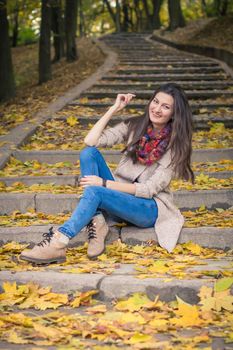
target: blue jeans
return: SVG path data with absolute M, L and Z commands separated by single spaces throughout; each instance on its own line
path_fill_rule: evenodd
M 156 202 L 152 199 L 147 199 L 139 197 L 126 193 L 100 186 L 88 186 L 85 189 L 80 201 L 71 216 L 63 225 L 59 227 L 59 231 L 63 233 L 70 238 L 72 238 L 78 234 L 91 220 L 93 216 L 98 215 L 103 210 L 109 215 L 140 227 L 153 227 L 158 215 L 158 210 Z M 87 147 L 80 153 L 80 160 L 81 176 L 88 175 L 95 175 L 108 180 L 114 180 L 114 179 L 103 157 L 97 148 L 93 147 Z

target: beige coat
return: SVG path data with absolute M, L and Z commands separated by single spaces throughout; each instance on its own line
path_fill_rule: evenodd
M 117 181 L 129 183 L 135 183 L 136 187 L 135 197 L 152 198 L 156 201 L 158 208 L 158 217 L 155 223 L 155 230 L 160 246 L 164 248 L 169 252 L 173 250 L 178 240 L 180 232 L 184 222 L 184 218 L 173 202 L 173 197 L 169 187 L 170 182 L 173 176 L 173 171 L 170 165 L 171 159 L 171 154 L 168 150 L 161 158 L 161 159 L 152 165 L 148 166 L 138 163 L 133 164 L 132 159 L 126 155 L 123 155 L 113 175 L 115 180 Z M 116 144 L 130 142 L 132 138 L 133 134 L 128 131 L 128 124 L 124 122 L 120 122 L 115 126 L 110 128 L 106 128 L 102 133 L 95 147 L 110 147 Z

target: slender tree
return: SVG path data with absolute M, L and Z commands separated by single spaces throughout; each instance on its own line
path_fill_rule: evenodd
M 80 36 L 85 36 L 86 30 L 85 20 L 84 17 L 83 4 L 82 0 L 79 0 L 78 9 L 79 25 L 79 30 Z
M 144 26 L 146 30 L 158 29 L 161 25 L 159 14 L 160 10 L 163 0 L 152 0 L 152 4 L 151 1 L 149 4 L 147 0 L 143 0 L 143 4 L 144 10 L 146 16 L 146 20 Z M 152 14 L 151 11 L 151 7 L 152 9 Z
M 19 26 L 19 4 L 17 0 L 16 1 L 13 12 L 13 25 L 12 42 L 12 47 L 16 47 L 18 42 Z
M 0 0 L 0 102 L 5 101 L 15 96 L 15 83 L 14 78 L 12 61 L 11 54 L 9 34 L 8 32 L 9 28 L 7 17 L 7 11 L 6 7 L 7 3 L 7 0 Z
M 140 8 L 139 4 L 139 0 L 134 0 L 134 9 L 136 17 L 136 23 L 135 27 L 136 31 L 141 31 L 142 29 L 142 10 Z
M 161 27 L 161 23 L 159 15 L 160 9 L 163 2 L 163 0 L 152 0 L 153 7 L 152 24 L 152 28 L 155 29 L 159 29 Z
M 228 4 L 229 4 L 228 0 L 214 0 L 213 7 L 214 5 L 214 14 L 217 16 L 225 16 L 227 13 Z
M 66 53 L 67 61 L 70 62 L 74 61 L 78 59 L 78 53 L 76 45 L 76 41 L 77 21 L 78 1 L 79 0 L 66 0 L 65 13 L 65 22 L 66 42 Z
M 169 18 L 170 20 L 168 29 L 172 31 L 179 27 L 183 27 L 185 26 L 185 22 L 182 11 L 180 3 L 180 0 L 168 0 L 168 4 Z
M 128 32 L 130 22 L 129 15 L 129 4 L 127 0 L 123 0 L 122 3 L 123 18 L 122 29 L 124 32 Z
M 116 28 L 116 32 L 120 32 L 121 30 L 121 20 L 120 15 L 121 9 L 120 5 L 119 0 L 116 0 L 115 3 L 116 11 L 114 12 L 112 8 L 109 0 L 103 0 L 106 5 L 110 15 L 113 21 Z
M 55 51 L 54 55 L 53 62 L 59 61 L 65 54 L 64 45 L 64 25 L 62 15 L 62 7 L 61 0 L 52 0 L 51 3 L 51 26 L 53 34 L 53 39 L 54 51 Z
M 40 29 L 39 52 L 39 84 L 41 84 L 51 79 L 52 78 L 51 63 L 51 47 L 50 43 L 51 29 L 51 5 L 50 0 L 41 0 L 41 22 Z

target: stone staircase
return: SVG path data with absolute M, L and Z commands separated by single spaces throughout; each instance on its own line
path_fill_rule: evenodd
M 123 120 L 129 116 L 133 116 L 142 111 L 155 88 L 162 83 L 173 81 L 183 86 L 188 95 L 194 116 L 194 122 L 196 130 L 206 130 L 210 129 L 209 122 L 219 122 L 224 123 L 225 127 L 232 128 L 233 122 L 233 92 L 232 88 L 233 77 L 226 72 L 218 61 L 196 55 L 181 52 L 157 42 L 150 41 L 146 35 L 141 34 L 108 35 L 101 39 L 104 43 L 118 54 L 118 62 L 116 66 L 80 96 L 69 103 L 58 113 L 51 115 L 51 119 L 65 121 L 69 113 L 76 115 L 80 123 L 84 128 L 98 120 L 107 108 L 112 104 L 117 93 L 122 92 L 133 92 L 138 96 L 123 112 L 112 119 L 111 125 Z M 197 293 L 201 285 L 208 285 L 213 286 L 215 279 L 205 275 L 202 279 L 175 279 L 165 284 L 161 278 L 150 278 L 142 280 L 135 278 L 130 264 L 123 263 L 111 276 L 106 275 L 84 274 L 69 275 L 64 272 L 57 272 L 55 268 L 50 267 L 44 271 L 25 271 L 12 274 L 8 271 L 0 271 L 0 281 L 9 280 L 15 280 L 22 283 L 34 280 L 43 285 L 50 284 L 58 291 L 65 291 L 77 289 L 82 290 L 92 288 L 98 288 L 101 292 L 101 298 L 106 300 L 127 295 L 132 292 L 141 291 L 154 294 L 159 293 L 164 300 L 171 300 L 175 294 L 184 297 L 186 301 L 193 302 L 197 301 Z M 0 196 L 0 214 L 9 214 L 17 210 L 23 213 L 32 208 L 37 212 L 52 214 L 71 212 L 76 206 L 79 199 L 79 194 L 24 193 L 2 192 Z M 204 204 L 207 209 L 221 208 L 226 209 L 233 205 L 233 189 L 196 190 L 195 191 L 181 190 L 175 192 L 174 197 L 177 204 L 182 210 L 195 210 Z M 180 238 L 179 243 L 191 241 L 204 247 L 228 250 L 233 248 L 233 232 L 231 228 L 200 227 L 196 228 L 183 228 Z M 37 149 L 26 150 L 19 146 L 11 151 L 12 156 L 23 162 L 35 160 L 52 164 L 59 162 L 77 162 L 81 151 L 73 149 L 65 150 L 58 149 L 35 150 Z M 49 228 L 45 226 L 13 227 L 0 227 L 0 238 L 3 243 L 13 240 L 20 242 L 36 242 L 40 240 L 40 235 Z M 151 240 L 157 240 L 152 229 L 141 229 L 130 227 L 112 228 L 108 240 L 109 244 L 120 237 L 123 242 L 134 245 L 141 244 Z M 27 185 L 52 183 L 75 186 L 77 174 L 33 176 L 18 176 L 12 177 L 1 177 L 0 181 L 9 186 L 16 181 L 21 182 Z M 233 148 L 223 148 L 213 149 L 204 148 L 193 150 L 192 162 L 217 162 L 223 159 L 232 159 Z M 220 274 L 229 264 L 231 257 L 227 256 L 217 260 L 208 260 L 208 269 L 213 270 L 218 270 Z M 102 151 L 108 162 L 115 163 L 120 159 L 120 150 L 110 149 Z M 214 172 L 209 172 L 207 167 L 206 174 L 219 179 L 232 177 L 232 171 Z M 83 230 L 73 241 L 70 245 L 82 244 L 87 240 Z M 25 141 L 30 143 L 31 131 Z M 37 133 L 38 125 L 32 131 Z

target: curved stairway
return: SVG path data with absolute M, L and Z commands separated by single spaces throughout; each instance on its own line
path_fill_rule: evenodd
M 121 113 L 113 118 L 112 124 L 143 111 L 148 99 L 156 87 L 162 83 L 170 81 L 175 82 L 183 86 L 188 95 L 193 112 L 196 131 L 210 129 L 209 122 L 222 122 L 228 129 L 233 127 L 233 100 L 232 79 L 215 60 L 192 54 L 184 53 L 154 41 L 150 41 L 146 35 L 140 34 L 106 35 L 102 40 L 113 50 L 118 53 L 118 64 L 107 74 L 81 96 L 70 103 L 58 113 L 50 118 L 59 121 L 65 121 L 70 114 L 75 114 L 84 130 L 88 127 L 88 123 L 94 123 L 113 102 L 117 92 L 131 92 L 138 95 L 130 105 Z M 185 296 L 186 300 L 190 302 L 196 300 L 199 287 L 204 284 L 213 285 L 214 280 L 207 277 L 200 279 L 188 280 L 175 278 L 165 285 L 160 278 L 141 280 L 135 279 L 132 273 L 132 268 L 124 264 L 111 276 L 103 276 L 91 274 L 83 274 L 72 276 L 62 273 L 48 271 L 18 272 L 12 275 L 7 271 L 0 272 L 0 281 L 7 279 L 22 282 L 34 280 L 42 284 L 51 283 L 56 290 L 67 291 L 67 285 L 72 289 L 86 289 L 90 287 L 100 289 L 102 298 L 111 299 L 119 296 L 118 284 L 123 286 L 120 296 L 126 295 L 133 291 L 147 291 L 151 287 L 154 293 L 159 292 L 164 300 L 168 300 L 176 294 Z M 22 213 L 33 207 L 36 212 L 50 213 L 54 214 L 71 212 L 75 207 L 79 198 L 79 194 L 24 193 L 6 193 L 0 193 L 0 214 L 9 214 L 18 209 Z M 233 189 L 217 189 L 213 188 L 209 190 L 198 190 L 194 191 L 182 190 L 175 192 L 175 201 L 182 210 L 195 210 L 204 204 L 207 209 L 219 208 L 224 209 L 233 206 Z M 204 247 L 217 248 L 228 250 L 233 248 L 233 232 L 231 228 L 197 227 L 197 228 L 183 228 L 179 242 L 182 243 L 192 241 Z M 76 162 L 80 151 L 73 149 L 61 150 L 58 144 L 57 149 L 49 150 L 26 149 L 22 146 L 12 151 L 12 155 L 18 160 L 25 162 L 35 160 L 52 164 L 59 162 Z M 30 226 L 26 228 L 20 227 L 0 227 L 0 236 L 3 243 L 13 239 L 19 242 L 37 242 L 40 238 L 40 234 L 46 231 L 47 226 Z M 29 185 L 39 183 L 54 183 L 74 186 L 77 174 L 30 176 L 21 176 L 16 174 L 16 177 L 2 176 L 0 180 L 9 186 L 15 181 L 22 182 Z M 123 242 L 136 244 L 151 240 L 156 240 L 152 229 L 140 229 L 133 227 L 124 227 L 119 230 L 113 229 L 108 242 L 115 240 L 120 236 Z M 192 162 L 218 162 L 224 159 L 232 159 L 233 150 L 232 146 L 215 149 L 195 148 L 193 154 Z M 230 257 L 223 257 L 219 263 L 215 261 L 208 261 L 208 269 L 225 269 L 229 264 Z M 110 149 L 102 151 L 109 162 L 113 163 L 119 160 L 120 150 Z M 207 167 L 205 172 L 219 179 L 232 177 L 232 171 L 214 172 L 209 172 Z M 87 239 L 83 231 L 72 244 L 81 244 Z M 26 146 L 30 144 L 31 140 L 29 135 Z

